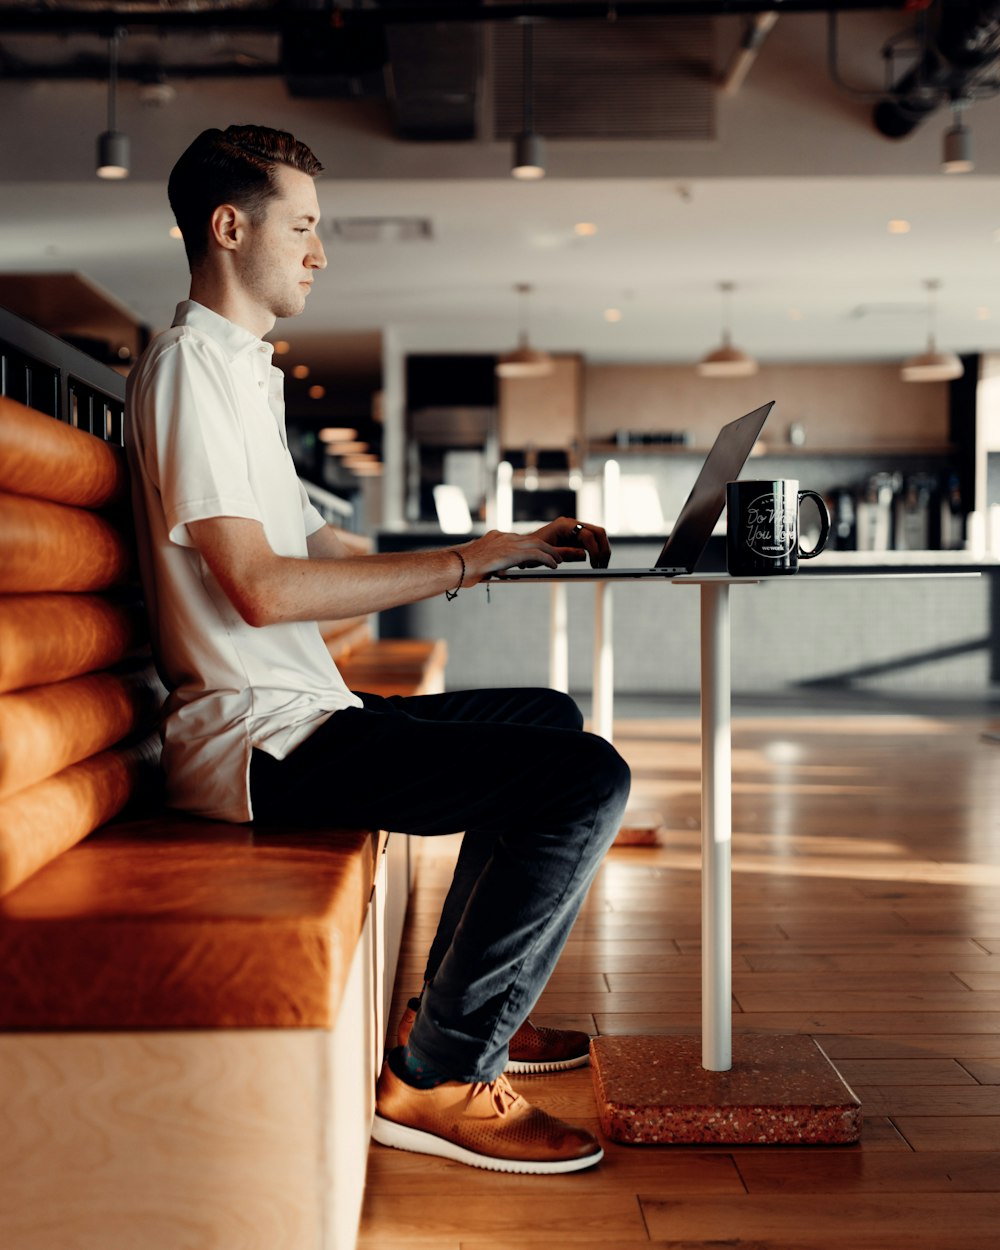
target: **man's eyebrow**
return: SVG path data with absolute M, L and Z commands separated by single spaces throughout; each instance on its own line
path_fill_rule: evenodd
M 297 221 L 304 221 L 314 225 L 319 219 L 318 215 L 316 215 L 309 213 L 301 213 L 293 216 L 292 220 Z

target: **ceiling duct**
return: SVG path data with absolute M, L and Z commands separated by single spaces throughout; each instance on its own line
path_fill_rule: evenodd
M 564 21 L 539 24 L 534 29 L 533 105 L 536 130 L 550 139 L 658 139 L 713 140 L 715 136 L 714 23 L 711 18 L 635 19 L 605 25 L 596 39 L 593 21 Z M 518 25 L 503 25 L 493 29 L 491 63 L 494 140 L 511 139 L 522 126 L 521 33 Z
M 482 37 L 481 28 L 475 24 L 443 22 L 432 26 L 412 24 L 387 26 L 386 36 L 390 65 L 390 94 L 397 134 L 405 139 L 456 141 L 476 138 Z
M 1000 56 L 1000 0 L 939 0 L 929 20 L 932 24 L 918 63 L 891 87 L 886 97 L 875 106 L 873 117 L 875 127 L 889 138 L 901 138 L 911 133 L 943 104 L 953 100 L 966 99 L 997 90 L 996 82 L 985 83 L 985 76 Z
M 275 15 L 281 30 L 281 58 L 286 85 L 290 95 L 301 98 L 333 98 L 344 99 L 385 96 L 385 70 L 388 54 L 384 30 L 378 21 L 354 21 L 354 10 L 348 6 L 332 7 L 323 0 L 286 0 L 283 7 L 287 16 Z

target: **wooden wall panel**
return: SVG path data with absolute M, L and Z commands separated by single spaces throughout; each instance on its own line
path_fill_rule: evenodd
M 773 451 L 787 445 L 787 427 L 795 421 L 805 427 L 806 449 L 865 449 L 904 445 L 942 447 L 949 442 L 948 383 L 914 384 L 900 381 L 898 365 L 839 365 L 763 366 L 752 378 L 724 380 L 699 378 L 692 366 L 662 365 L 586 365 L 584 376 L 584 436 L 591 441 L 612 439 L 618 429 L 690 432 L 695 447 L 709 447 L 720 426 L 772 399 L 778 401 L 761 438 Z

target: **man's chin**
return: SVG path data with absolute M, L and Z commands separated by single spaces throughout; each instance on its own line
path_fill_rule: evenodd
M 272 308 L 272 313 L 277 319 L 293 317 L 299 315 L 304 311 L 306 304 L 306 297 L 303 295 L 295 299 L 289 299 L 279 304 L 276 303 Z

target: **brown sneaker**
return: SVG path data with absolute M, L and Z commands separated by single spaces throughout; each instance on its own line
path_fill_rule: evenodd
M 427 1090 L 413 1088 L 397 1077 L 386 1062 L 380 1075 L 372 1137 L 379 1143 L 399 1149 L 451 1159 L 475 1167 L 503 1172 L 533 1174 L 560 1174 L 592 1167 L 603 1158 L 603 1150 L 592 1133 L 569 1125 L 530 1104 L 512 1089 L 503 1075 L 491 1083 L 448 1082 Z
M 533 1025 L 529 1019 L 514 1033 L 509 1045 L 509 1055 L 506 1073 L 522 1075 L 556 1072 L 585 1066 L 589 1061 L 590 1036 L 584 1032 L 572 1030 L 561 1030 Z M 406 1045 L 420 1000 L 410 999 L 397 1027 L 396 1045 Z

